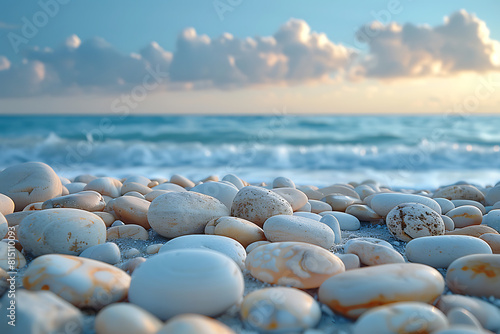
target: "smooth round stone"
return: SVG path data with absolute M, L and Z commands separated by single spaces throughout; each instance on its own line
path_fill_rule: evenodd
M 190 191 L 214 197 L 223 203 L 230 210 L 234 198 L 238 192 L 238 189 L 235 187 L 222 182 L 205 182 L 207 183 L 200 184 L 190 189 Z
M 298 189 L 305 193 L 309 200 L 321 200 L 321 199 L 326 196 L 321 192 L 319 192 L 317 187 L 313 186 L 302 186 L 296 188 Z
M 0 193 L 0 213 L 5 216 L 6 215 L 11 214 L 14 212 L 15 206 L 14 202 L 11 198 L 7 196 L 2 193 Z
M 318 214 L 319 213 L 326 211 L 332 211 L 332 209 L 331 205 L 325 202 L 318 200 L 311 200 L 311 199 L 308 201 L 311 207 L 311 208 L 310 212 Z
M 368 333 L 375 334 L 401 334 L 399 333 L 411 334 L 432 333 L 439 330 L 448 328 L 448 320 L 444 314 L 440 310 L 433 306 L 424 303 L 416 302 L 400 302 L 387 305 L 376 307 L 365 313 L 355 322 L 352 334 L 364 334 Z
M 109 177 L 102 177 L 91 181 L 85 186 L 84 190 L 92 190 L 104 195 L 108 196 L 112 198 L 118 198 L 121 194 L 121 190 L 122 184 L 119 180 Z
M 323 193 L 323 197 L 328 196 L 328 195 L 337 193 L 343 195 L 355 198 L 359 198 L 359 196 L 352 186 L 349 186 L 341 184 L 336 184 L 330 186 L 318 189 L 319 192 Z
M 106 240 L 106 227 L 103 221 L 99 217 L 92 213 L 78 209 L 62 208 L 60 209 L 50 209 L 37 211 L 23 219 L 19 226 L 18 234 L 19 240 L 26 252 L 36 256 L 53 253 L 73 255 L 78 255 L 84 250 L 94 245 L 103 244 Z
M 493 296 L 500 299 L 500 255 L 496 254 L 476 254 L 462 257 L 451 263 L 446 274 L 446 281 L 448 286 L 452 292 L 460 294 L 465 294 L 473 296 L 488 297 Z
M 330 205 L 332 209 L 332 211 L 338 211 L 345 212 L 346 208 L 354 204 L 358 204 L 362 203 L 360 199 L 358 198 L 342 195 L 329 195 L 325 197 L 321 200 L 323 201 Z
M 146 229 L 150 228 L 147 215 L 151 203 L 144 199 L 128 196 L 123 196 L 117 198 L 113 200 L 112 207 L 114 213 L 116 214 L 117 218 L 124 222 L 126 224 L 134 224 L 142 226 Z
M 151 192 L 153 190 L 146 185 L 134 182 L 126 182 L 122 185 L 121 190 L 121 194 L 123 195 L 130 192 L 137 192 L 142 195 L 145 195 Z
M 18 226 L 24 218 L 34 213 L 36 211 L 21 211 L 19 212 L 15 212 L 11 214 L 5 216 L 5 218 L 7 221 L 9 226 Z
M 44 202 L 35 202 L 37 203 L 32 203 L 27 205 L 22 211 L 32 211 L 41 210 Z
M 141 194 L 140 193 L 135 191 L 130 191 L 132 192 L 128 192 L 122 195 L 122 196 L 127 197 L 134 197 L 139 198 L 145 200 L 145 197 Z
M 87 184 L 82 182 L 72 182 L 72 183 L 65 185 L 65 186 L 69 193 L 70 194 L 78 193 L 84 191 L 84 189 Z
M 302 217 L 314 220 L 319 221 L 321 220 L 322 216 L 318 214 L 310 212 L 301 212 L 297 211 L 293 213 L 293 217 L 294 216 Z
M 130 276 L 120 269 L 106 263 L 85 258 L 67 255 L 52 254 L 41 256 L 33 260 L 29 265 L 23 277 L 23 287 L 29 290 L 47 290 L 51 291 L 72 304 L 80 308 L 87 307 L 99 309 L 106 305 L 121 301 L 126 298 L 128 289 L 130 284 Z
M 266 245 L 272 243 L 268 241 L 257 241 L 247 246 L 246 249 L 247 254 L 248 254 L 254 249 L 262 245 Z
M 4 238 L 6 235 L 9 229 L 9 227 L 8 223 L 6 219 L 2 213 L 0 213 L 0 239 Z
M 462 228 L 468 226 L 481 224 L 483 216 L 481 212 L 477 207 L 468 205 L 464 205 L 456 208 L 449 211 L 446 215 L 452 219 L 456 228 Z
M 6 271 L 13 271 L 20 268 L 24 267 L 26 264 L 26 260 L 23 254 L 17 249 L 15 247 L 12 249 L 7 242 L 0 241 L 0 268 Z M 12 241 L 11 244 L 12 246 Z
M 334 244 L 338 244 L 342 242 L 342 237 L 340 225 L 339 221 L 333 215 L 329 214 L 325 215 L 325 216 L 321 217 L 320 222 L 326 225 L 330 228 L 331 228 L 334 233 Z
M 124 225 L 126 224 L 120 220 L 116 220 L 112 223 L 111 227 L 125 226 Z M 139 226 L 138 224 L 137 226 Z
M 223 323 L 212 318 L 197 314 L 184 314 L 173 317 L 169 320 L 165 324 L 156 334 L 235 334 L 235 332 L 224 324 Z
M 100 193 L 93 191 L 83 191 L 78 193 L 54 198 L 50 199 L 42 203 L 41 209 L 62 208 L 72 208 L 79 209 L 87 211 L 103 211 L 106 205 L 105 201 Z
M 0 297 L 9 289 L 10 285 L 10 281 L 6 281 L 11 278 L 10 277 L 4 269 L 0 268 Z
M 354 216 L 347 213 L 334 211 L 324 211 L 319 214 L 323 216 L 328 215 L 333 215 L 338 221 L 340 225 L 341 230 L 345 230 L 352 231 L 359 230 L 361 226 L 359 219 Z
M 494 187 L 493 187 L 488 190 L 486 195 L 485 198 L 487 205 L 493 205 L 496 203 L 500 202 L 500 186 L 498 185 Z
M 396 263 L 405 263 L 405 260 L 402 255 L 391 247 L 387 247 L 381 244 L 374 243 L 364 240 L 359 240 L 359 238 L 349 240 L 344 246 L 345 253 L 356 254 L 359 258 L 361 263 L 368 266 L 372 266 L 385 264 Z
M 149 236 L 148 232 L 142 226 L 133 224 L 129 224 L 127 225 L 115 226 L 108 229 L 107 234 L 106 240 L 113 240 L 121 238 L 126 238 L 140 240 L 148 240 Z
M 233 174 L 228 174 L 224 176 L 221 181 L 225 181 L 230 183 L 234 185 L 238 190 L 241 190 L 244 186 L 245 188 L 245 183 L 240 178 Z
M 497 307 L 485 301 L 478 298 L 459 295 L 442 295 L 438 300 L 435 307 L 437 307 L 446 314 L 456 308 L 463 308 L 470 312 L 480 323 L 484 328 L 492 331 L 496 331 L 500 330 L 500 309 Z
M 360 267 L 360 261 L 359 257 L 355 254 L 334 254 L 338 257 L 339 257 L 344 264 L 345 268 L 345 270 L 355 269 Z
M 305 205 L 295 211 L 294 212 L 294 213 L 303 212 L 307 213 L 311 213 L 312 208 L 311 207 L 311 203 L 308 201 Z
M 163 325 L 163 322 L 150 313 L 139 307 L 133 304 L 127 303 L 117 303 L 106 306 L 98 313 L 95 319 L 95 327 L 96 334 L 135 334 L 139 333 L 144 334 L 153 334 L 157 333 Z
M 375 194 L 376 192 L 373 188 L 368 185 L 364 184 L 358 186 L 354 189 L 359 196 L 361 200 L 363 200 L 368 196 Z
M 443 235 L 445 231 L 445 226 L 440 214 L 428 207 L 422 204 L 416 203 L 404 203 L 396 206 L 387 214 L 386 223 L 390 233 L 399 240 L 407 242 L 415 238 L 427 236 Z
M 213 197 L 193 192 L 171 192 L 161 195 L 152 201 L 147 216 L 150 224 L 154 231 L 163 236 L 169 238 L 173 238 L 184 235 L 199 233 L 203 233 L 206 225 L 210 220 L 224 216 L 229 216 L 229 210 L 223 203 Z
M 91 212 L 101 218 L 107 227 L 109 227 L 113 224 L 116 219 L 112 214 L 107 212 L 102 212 L 99 211 L 95 212 Z
M 451 325 L 446 329 L 437 331 L 432 333 L 433 334 L 491 334 L 490 332 L 484 331 L 478 331 L 477 327 L 472 326 L 460 325 Z
M 317 288 L 329 277 L 336 275 L 345 271 L 345 267 L 342 261 L 332 253 L 321 247 L 310 244 L 298 242 L 278 242 L 260 246 L 254 249 L 248 254 L 246 262 L 246 267 L 250 272 L 253 277 L 270 284 L 286 285 L 303 289 Z
M 494 255 L 495 254 L 500 254 L 500 234 L 488 233 L 484 233 L 486 234 L 482 234 L 479 238 L 485 241 L 490 247 Z
M 296 188 L 295 184 L 291 179 L 284 177 L 278 177 L 274 179 L 272 185 L 273 188 Z
M 308 243 L 320 246 L 328 249 L 335 245 L 335 236 L 332 229 L 327 226 L 327 225 L 311 219 L 301 217 L 286 215 L 278 215 L 268 218 L 263 226 L 263 229 L 267 240 L 273 242 L 294 241 Z
M 484 206 L 480 203 L 475 201 L 467 200 L 452 200 L 452 202 L 455 206 L 457 208 L 466 205 L 474 206 L 478 208 L 484 216 L 485 213 L 486 215 L 486 210 Z
M 121 269 L 131 275 L 137 267 L 146 261 L 146 258 L 142 257 L 137 257 L 130 259 L 125 262 L 121 265 Z
M 361 204 L 353 204 L 346 208 L 345 212 L 354 216 L 360 220 L 361 221 L 371 222 L 375 222 L 379 221 L 384 218 L 379 215 L 372 209 L 369 206 Z
M 83 316 L 79 309 L 49 291 L 32 292 L 24 289 L 17 289 L 15 295 L 15 326 L 11 326 L 8 322 L 12 320 L 9 316 L 10 312 L 7 308 L 12 300 L 6 293 L 0 301 L 1 308 L 0 313 L 2 321 L 0 321 L 0 332 L 7 334 L 25 334 L 32 333 L 36 334 L 49 333 L 70 333 L 78 334 L 83 332 Z
M 295 211 L 307 204 L 308 200 L 307 196 L 301 191 L 297 189 L 293 188 L 276 188 L 271 190 L 281 196 L 290 203 L 291 206 L 293 211 Z
M 172 183 L 162 183 L 152 188 L 153 191 L 159 190 L 163 190 L 177 192 L 186 192 L 188 191 L 184 188 L 176 184 Z
M 484 225 L 474 225 L 470 226 L 467 226 L 463 228 L 459 228 L 452 231 L 450 231 L 446 232 L 446 235 L 468 235 L 476 237 L 480 237 L 482 234 L 491 233 L 498 234 L 498 232 L 494 229 L 488 226 Z
M 440 205 L 443 216 L 444 215 L 451 210 L 455 208 L 455 206 L 452 201 L 449 200 L 444 198 L 434 198 L 435 201 Z
M 252 292 L 245 297 L 241 305 L 240 314 L 243 321 L 248 324 L 250 328 L 268 333 L 302 333 L 304 330 L 315 327 L 319 322 L 321 318 L 321 310 L 319 304 L 308 294 L 297 289 L 285 287 L 273 287 L 257 290 Z
M 395 207 L 401 204 L 408 203 L 417 203 L 425 205 L 439 214 L 441 214 L 441 207 L 437 202 L 430 198 L 424 196 L 411 194 L 397 193 L 381 193 L 373 196 L 370 203 L 370 207 L 378 214 L 383 217 L 387 216 L 390 211 Z
M 97 177 L 93 175 L 87 174 L 84 174 L 76 176 L 73 182 L 79 182 L 87 184 L 93 180 L 97 179 Z
M 154 190 L 146 195 L 145 194 L 145 199 L 151 202 L 157 197 L 166 193 L 171 192 L 170 190 Z
M 482 220 L 482 224 L 490 227 L 496 230 L 496 231 L 500 232 L 500 210 L 493 210 L 488 213 L 488 214 L 484 216 Z
M 248 245 L 257 241 L 262 241 L 266 240 L 264 232 L 259 226 L 249 221 L 239 218 L 227 216 L 226 217 L 222 217 L 211 220 L 205 227 L 205 233 L 211 235 L 217 235 L 231 238 L 239 242 L 243 247 L 247 247 Z
M 485 198 L 483 193 L 475 187 L 471 185 L 452 185 L 439 190 L 434 194 L 433 198 L 445 198 L 451 200 L 471 200 L 479 202 L 483 202 Z
M 481 239 L 469 236 L 459 235 L 444 235 L 440 236 L 423 237 L 412 240 L 407 244 L 405 253 L 409 261 L 428 265 L 437 268 L 446 268 L 455 260 L 466 255 L 477 254 L 491 254 L 492 251 L 489 245 Z
M 154 254 L 158 253 L 160 249 L 163 245 L 164 244 L 155 244 L 148 246 L 146 249 L 146 253 L 149 254 Z
M 238 242 L 228 237 L 216 235 L 186 235 L 171 240 L 166 243 L 160 248 L 159 253 L 184 249 L 207 249 L 219 252 L 229 257 L 243 270 L 245 267 L 245 260 L 247 256 L 245 248 Z
M 426 265 L 405 263 L 398 263 L 367 267 L 350 270 L 327 279 L 320 287 L 318 295 L 320 301 L 328 306 L 334 312 L 350 318 L 356 318 L 368 310 L 374 307 L 397 302 L 412 301 L 418 302 L 431 303 L 443 293 L 445 285 L 442 275 L 435 269 Z
M 483 332 L 483 327 L 474 315 L 465 309 L 461 307 L 456 307 L 451 310 L 447 313 L 447 317 L 451 326 L 458 325 L 462 325 L 474 327 L 479 333 Z
M 139 306 L 152 313 L 164 321 L 176 315 L 186 313 L 195 313 L 210 316 L 220 315 L 233 305 L 242 299 L 244 287 L 244 283 L 241 271 L 232 259 L 218 252 L 205 249 L 184 249 L 170 251 L 154 255 L 136 269 L 133 274 L 129 292 L 129 298 L 130 302 Z
M 127 176 L 123 182 L 124 185 L 128 183 L 135 183 L 140 184 L 145 186 L 149 186 L 147 185 L 152 182 L 151 179 L 141 175 L 129 175 L 131 176 Z
M 0 193 L 1 193 L 11 198 L 15 204 L 15 211 L 20 211 L 29 204 L 37 202 L 43 202 L 47 200 L 62 195 L 62 185 L 60 179 L 51 167 L 41 162 L 28 162 L 15 165 L 7 168 L 0 172 Z
M 265 221 L 272 216 L 281 215 L 293 215 L 293 210 L 290 204 L 280 195 L 270 190 L 259 187 L 252 186 L 248 186 L 241 189 L 234 198 L 231 210 L 231 216 L 242 218 L 250 221 L 262 227 Z
M 79 256 L 95 260 L 100 261 L 113 265 L 121 261 L 121 253 L 119 247 L 114 243 L 108 242 L 106 243 L 90 247 L 83 251 Z
M 443 220 L 445 227 L 445 231 L 452 231 L 456 228 L 455 227 L 453 220 L 449 217 L 445 215 L 441 215 L 441 217 Z
M 189 189 L 194 187 L 195 185 L 195 183 L 182 175 L 175 174 L 171 176 L 170 182 L 178 185 L 186 189 Z

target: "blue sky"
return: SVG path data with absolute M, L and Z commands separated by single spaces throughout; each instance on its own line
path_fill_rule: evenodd
M 178 110 L 197 111 L 196 105 L 187 102 L 195 97 L 205 101 L 238 100 L 259 101 L 254 110 L 300 98 L 310 104 L 322 94 L 334 95 L 341 91 L 353 98 L 357 96 L 400 94 L 393 83 L 387 82 L 387 78 L 411 78 L 396 86 L 415 87 L 419 95 L 415 98 L 453 103 L 480 83 L 481 76 L 496 72 L 497 62 L 486 63 L 480 59 L 500 37 L 500 1 L 476 1 L 348 1 L 233 0 L 232 10 L 225 12 L 221 21 L 212 1 L 190 0 L 182 1 L 138 0 L 107 1 L 89 0 L 83 1 L 67 0 L 32 39 L 20 45 L 20 52 L 14 52 L 8 37 L 11 32 L 20 35 L 24 17 L 30 21 L 43 8 L 38 1 L 9 1 L 0 3 L 0 58 L 0 75 L 4 71 L 5 80 L 25 76 L 29 84 L 42 85 L 25 94 L 14 89 L 0 97 L 8 100 L 0 112 L 12 112 L 13 108 L 25 112 L 34 112 L 33 106 L 48 100 L 60 109 L 72 99 L 78 101 L 90 95 L 96 104 L 130 90 L 142 74 L 119 72 L 138 65 L 135 56 L 130 59 L 120 59 L 124 63 L 116 70 L 119 86 L 109 87 L 115 78 L 108 77 L 93 81 L 87 77 L 64 79 L 64 71 L 53 64 L 64 58 L 56 52 L 70 35 L 78 36 L 78 45 L 87 46 L 85 56 L 90 63 L 81 66 L 95 75 L 117 61 L 102 61 L 104 44 L 95 41 L 97 36 L 110 44 L 106 48 L 127 57 L 132 53 L 137 54 L 152 41 L 157 42 L 166 61 L 165 65 L 176 84 L 151 95 L 155 103 L 164 100 L 174 101 Z M 399 28 L 389 28 L 389 22 L 384 22 L 372 45 L 356 43 L 355 34 L 363 26 L 378 19 L 384 21 L 389 7 L 394 6 L 400 10 L 390 15 L 390 21 L 397 22 L 401 27 L 408 23 L 433 27 L 442 26 L 444 18 L 462 9 L 463 17 L 470 21 L 481 22 L 490 30 L 489 41 L 479 43 L 481 51 L 469 54 L 470 48 L 478 44 L 474 34 L 460 56 L 450 59 L 450 54 L 432 52 L 409 62 L 421 62 L 418 68 L 396 58 L 383 64 L 383 58 L 395 52 L 379 51 L 385 45 L 378 41 L 379 36 L 398 34 Z M 189 54 L 196 43 L 204 43 L 200 35 L 205 34 L 213 41 L 224 33 L 229 33 L 242 44 L 249 37 L 275 36 L 280 30 L 300 34 L 309 30 L 314 39 L 314 32 L 326 34 L 330 54 L 337 58 L 324 61 L 324 51 L 321 45 L 309 48 L 307 57 L 295 59 L 297 50 L 288 52 L 284 49 L 291 47 L 290 41 L 283 41 L 279 51 L 266 49 L 267 45 L 256 47 L 272 55 L 265 59 L 266 63 L 285 62 L 288 69 L 275 68 L 252 79 L 237 61 L 248 56 L 243 51 L 221 51 L 211 44 L 210 48 L 215 56 L 228 57 L 229 61 L 220 64 L 222 77 L 197 73 L 186 59 L 192 57 L 195 65 L 204 59 L 202 54 Z M 428 51 L 426 44 L 443 43 L 440 38 L 451 35 L 437 28 L 429 34 L 430 42 L 421 40 L 416 52 L 413 43 L 402 45 L 401 58 L 413 56 L 407 54 L 408 44 L 413 53 Z M 443 86 L 443 76 L 452 82 L 456 91 L 450 94 L 420 87 L 422 80 L 427 80 L 424 86 L 433 87 Z M 353 70 L 353 54 L 363 71 L 362 80 L 349 79 L 347 73 Z M 480 112 L 496 112 L 497 99 L 489 99 Z M 184 52 L 177 52 L 179 40 L 192 42 Z M 306 61 L 318 57 L 314 68 L 302 68 Z M 66 79 L 78 92 L 63 90 Z M 153 66 L 153 62 L 142 53 L 140 62 Z M 196 34 L 187 35 L 179 36 L 187 28 L 195 28 Z M 401 34 L 393 39 L 405 44 L 407 34 Z M 239 67 L 237 77 L 226 68 L 233 65 Z M 51 52 L 32 51 L 33 47 L 50 48 Z M 205 65 L 209 68 L 219 66 L 219 62 L 212 60 Z M 254 52 L 244 66 L 254 66 Z M 144 106 L 141 112 L 158 112 L 162 111 Z M 231 103 L 218 107 L 213 110 L 230 110 Z M 352 110 L 363 111 L 366 107 L 353 105 Z M 437 45 L 439 50 L 457 46 L 451 45 Z M 105 94 L 94 94 L 105 85 Z M 59 0 L 40 0 L 47 5 Z M 370 63 L 371 59 L 379 57 L 378 64 Z M 327 101 L 338 107 L 340 101 Z M 345 110 L 350 108 L 348 104 L 341 104 Z M 306 112 L 304 106 L 296 112 Z M 27 84 L 19 81 L 21 89 Z M 452 52 L 462 52 L 459 47 Z M 457 33 L 456 41 L 462 38 Z

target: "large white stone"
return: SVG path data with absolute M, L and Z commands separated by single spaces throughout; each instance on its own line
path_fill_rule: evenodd
M 217 199 L 223 203 L 230 210 L 234 198 L 238 192 L 238 189 L 235 187 L 222 182 L 208 182 L 197 185 L 189 190 L 191 191 L 211 196 Z
M 359 219 L 352 215 L 347 213 L 334 211 L 325 211 L 320 213 L 321 216 L 330 215 L 334 216 L 338 221 L 340 225 L 341 230 L 345 230 L 352 231 L 359 230 L 361 226 Z
M 397 193 L 383 193 L 374 195 L 370 202 L 370 206 L 375 212 L 381 216 L 385 217 L 393 208 L 400 204 L 407 203 L 419 203 L 425 205 L 439 214 L 441 214 L 441 208 L 439 204 L 434 200 L 430 198 L 424 196 L 411 194 Z

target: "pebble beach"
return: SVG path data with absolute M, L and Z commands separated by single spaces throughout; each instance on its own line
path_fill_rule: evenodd
M 210 175 L 202 179 L 192 179 L 179 174 L 171 174 L 161 178 L 138 174 L 122 177 L 82 174 L 69 178 L 57 174 L 51 166 L 41 162 L 27 162 L 12 165 L 0 172 L 0 233 L 4 239 L 0 244 L 0 333 L 7 333 L 331 333 L 500 333 L 500 185 L 493 182 L 484 186 L 464 181 L 432 188 L 396 189 L 374 180 L 330 184 L 326 186 L 299 183 L 290 178 L 278 175 L 269 182 L 250 182 L 234 174 Z

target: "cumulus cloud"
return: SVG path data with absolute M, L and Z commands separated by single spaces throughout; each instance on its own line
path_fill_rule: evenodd
M 364 26 L 356 32 L 358 40 L 369 44 L 369 53 L 362 62 L 362 66 L 366 75 L 372 77 L 411 77 L 431 75 L 441 76 L 467 71 L 481 72 L 500 69 L 500 42 L 490 39 L 490 33 L 485 22 L 462 9 L 445 18 L 444 23 L 438 26 L 416 25 L 410 23 L 402 25 L 395 23 L 384 25 L 377 22 Z

